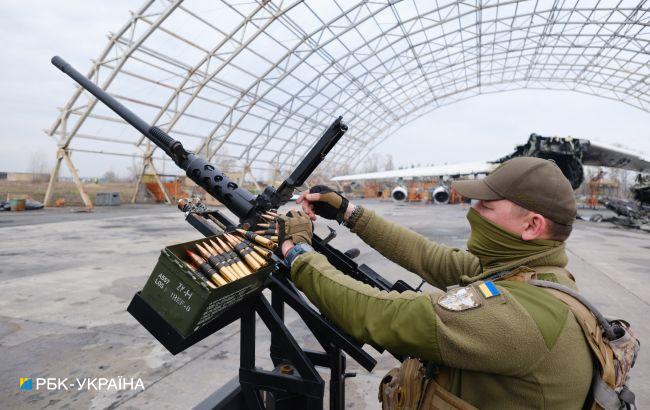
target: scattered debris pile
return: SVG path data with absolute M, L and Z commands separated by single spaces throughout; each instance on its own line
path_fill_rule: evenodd
M 640 229 L 650 233 L 650 205 L 627 200 L 617 199 L 609 199 L 603 202 L 603 203 L 606 208 L 616 213 L 618 215 L 607 218 L 603 218 L 600 216 L 599 220 L 610 222 L 623 227 Z
M 21 201 L 20 206 L 16 206 L 16 201 L 18 200 L 14 200 L 4 201 L 0 202 L 0 211 L 21 210 L 36 210 L 44 208 L 43 203 L 30 199 L 21 199 L 18 201 Z M 12 201 L 14 202 L 12 210 Z
M 638 174 L 636 178 L 636 183 L 630 189 L 633 195 L 634 199 L 640 202 L 642 206 L 650 205 L 650 175 L 646 175 Z

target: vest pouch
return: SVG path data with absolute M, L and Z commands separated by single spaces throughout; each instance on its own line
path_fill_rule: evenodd
M 607 342 L 613 350 L 615 370 L 615 386 L 618 388 L 622 387 L 628 382 L 630 369 L 634 366 L 640 347 L 640 342 L 630 327 L 629 323 L 623 320 L 617 319 L 610 322 L 618 338 Z
M 478 409 L 447 390 L 433 379 L 428 379 L 424 397 L 423 397 L 418 410 L 478 410 Z
M 426 378 L 426 369 L 418 359 L 408 358 L 402 362 L 401 366 L 390 370 L 382 380 L 379 389 L 379 400 L 382 404 L 382 410 L 476 410 L 476 408 L 460 398 L 454 395 L 447 389 L 441 385 L 446 383 L 437 378 Z M 438 376 L 445 375 L 442 371 Z
M 391 369 L 382 380 L 379 389 L 379 400 L 382 404 L 382 409 L 386 410 L 403 409 L 417 409 L 418 404 L 423 392 L 425 377 L 425 370 L 422 364 L 419 360 L 411 358 L 406 358 L 399 367 Z

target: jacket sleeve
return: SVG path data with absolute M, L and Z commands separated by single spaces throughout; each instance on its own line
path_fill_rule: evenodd
M 481 269 L 479 259 L 468 252 L 456 248 L 452 248 L 436 243 L 409 229 L 400 226 L 381 217 L 374 212 L 364 208 L 363 213 L 352 229 L 365 242 L 387 258 L 408 270 L 417 274 L 432 285 L 443 289 L 448 286 L 458 284 L 462 275 L 474 276 L 480 273 Z
M 292 277 L 296 285 L 320 311 L 341 328 L 360 342 L 379 345 L 396 354 L 419 358 L 456 368 L 510 375 L 519 375 L 528 373 L 533 365 L 548 351 L 532 320 L 522 308 L 511 300 L 506 290 L 502 299 L 489 302 L 477 297 L 478 306 L 462 311 L 447 311 L 437 302 L 447 295 L 443 292 L 423 293 L 410 291 L 401 293 L 381 291 L 345 275 L 330 265 L 324 256 L 316 253 L 308 253 L 299 256 L 294 262 L 291 271 Z

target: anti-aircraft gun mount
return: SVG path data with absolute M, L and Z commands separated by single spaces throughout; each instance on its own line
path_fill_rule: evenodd
M 343 409 L 345 405 L 345 378 L 354 375 L 346 372 L 346 354 L 370 372 L 377 362 L 353 339 L 312 308 L 288 278 L 288 268 L 277 256 L 273 256 L 273 270 L 262 287 L 244 301 L 233 304 L 222 314 L 183 336 L 173 327 L 137 293 L 127 309 L 151 334 L 173 354 L 177 354 L 236 320 L 241 320 L 241 342 L 239 375 L 206 399 L 199 407 L 206 409 L 272 408 L 277 409 L 318 409 L 323 407 L 324 381 L 316 370 L 316 366 L 330 368 L 329 392 L 331 409 Z M 296 188 L 300 187 L 348 129 L 340 117 L 334 121 L 304 159 L 278 189 L 267 187 L 260 195 L 255 196 L 232 181 L 214 165 L 184 148 L 182 144 L 157 127 L 148 124 L 60 58 L 55 56 L 51 62 L 169 155 L 180 168 L 186 171 L 187 176 L 224 205 L 240 219 L 236 224 L 218 210 L 207 211 L 226 231 L 238 226 L 246 228 L 257 223 L 265 211 L 276 209 L 288 201 Z M 382 290 L 414 290 L 403 281 L 391 283 L 366 265 L 359 265 L 350 257 L 354 252 L 341 252 L 328 244 L 334 234 L 324 239 L 314 235 L 313 247 L 338 269 L 349 276 Z M 296 311 L 322 347 L 323 351 L 311 351 L 302 349 L 283 322 L 285 304 Z M 255 317 L 257 313 L 271 333 L 270 357 L 275 367 L 271 372 L 255 368 Z M 220 228 L 203 222 L 200 215 L 191 211 L 186 213 L 186 220 L 206 236 L 220 234 Z M 262 293 L 262 288 L 271 290 L 271 302 Z

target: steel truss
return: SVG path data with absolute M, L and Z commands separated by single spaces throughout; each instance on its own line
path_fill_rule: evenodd
M 573 91 L 615 100 L 650 112 L 650 2 L 646 0 L 616 1 L 526 1 L 508 0 L 462 1 L 422 0 L 356 2 L 348 1 L 279 1 L 147 0 L 114 35 L 92 66 L 87 76 L 145 119 L 211 159 L 227 162 L 242 171 L 242 178 L 273 179 L 286 170 L 292 169 L 335 115 L 343 115 L 352 128 L 329 156 L 330 168 L 351 172 L 370 152 L 403 125 L 439 107 L 479 95 L 525 88 Z M 165 160 L 155 156 L 155 147 L 78 87 L 46 134 L 57 140 L 57 158 L 44 202 L 49 205 L 61 162 L 66 162 L 86 206 L 92 207 L 71 158 L 72 152 L 95 153 L 141 158 L 144 172 L 151 170 L 162 188 L 156 169 Z

